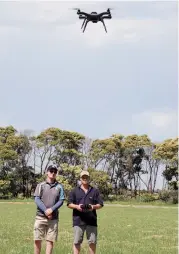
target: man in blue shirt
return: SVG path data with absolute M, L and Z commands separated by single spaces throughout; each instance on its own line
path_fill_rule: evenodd
M 99 190 L 91 186 L 89 183 L 90 178 L 89 177 L 89 172 L 83 170 L 80 175 L 81 185 L 75 188 L 70 192 L 67 205 L 69 208 L 73 209 L 73 218 L 74 238 L 73 253 L 75 254 L 79 254 L 80 252 L 81 245 L 83 241 L 84 233 L 86 230 L 87 239 L 88 241 L 90 254 L 95 254 L 96 250 L 97 238 L 97 215 L 96 210 L 102 208 L 103 206 L 103 201 L 101 197 L 100 196 Z
M 34 195 L 37 208 L 36 216 L 34 226 L 34 254 L 41 254 L 41 246 L 42 240 L 46 239 L 46 254 L 51 254 L 54 246 L 54 242 L 57 241 L 58 233 L 58 226 L 59 214 L 58 210 L 63 204 L 64 198 L 65 200 L 63 187 L 57 180 L 56 182 L 57 168 L 52 165 L 47 168 L 47 173 L 46 171 L 47 176 L 46 181 L 39 183 L 36 188 Z

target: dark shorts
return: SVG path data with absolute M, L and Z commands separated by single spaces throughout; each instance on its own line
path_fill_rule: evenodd
M 88 242 L 88 244 L 92 244 L 90 243 L 96 244 L 97 242 L 97 227 L 95 226 L 83 225 L 85 226 L 76 226 L 72 227 L 74 228 L 74 244 L 81 244 L 83 241 L 85 231 L 86 231 L 86 235 Z

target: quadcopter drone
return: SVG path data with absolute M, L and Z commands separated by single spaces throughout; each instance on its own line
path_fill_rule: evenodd
M 112 18 L 110 10 L 110 8 L 108 8 L 106 12 L 99 13 L 95 12 L 87 13 L 79 11 L 81 10 L 76 8 L 74 9 L 77 10 L 77 14 L 79 15 L 79 19 L 84 19 L 84 20 L 82 24 L 81 29 L 82 29 L 84 25 L 83 34 L 89 21 L 94 22 L 92 23 L 96 23 L 100 21 L 103 23 L 104 28 L 107 34 L 106 24 L 105 26 L 104 19 L 110 19 Z
M 135 172 L 139 172 L 141 169 L 141 165 L 143 158 L 146 158 L 147 160 L 147 155 L 145 154 L 145 150 L 142 148 L 137 148 L 137 150 L 136 148 L 134 152 L 133 150 L 132 156 L 132 160 L 133 168 Z

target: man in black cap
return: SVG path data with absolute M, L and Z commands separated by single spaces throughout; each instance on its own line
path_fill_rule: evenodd
M 39 183 L 36 188 L 34 195 L 37 208 L 36 216 L 34 226 L 34 254 L 41 254 L 41 246 L 42 240 L 46 239 L 46 254 L 51 254 L 54 246 L 54 242 L 57 241 L 58 233 L 58 224 L 59 214 L 58 210 L 63 204 L 64 199 L 65 199 L 63 187 L 56 179 L 56 177 L 58 170 L 56 166 L 52 165 L 48 167 L 46 172 L 47 176 L 46 181 Z
M 87 238 L 89 246 L 89 254 L 96 254 L 97 234 L 97 215 L 96 210 L 102 208 L 104 204 L 99 192 L 99 190 L 91 186 L 89 182 L 90 180 L 89 172 L 84 170 L 80 174 L 81 185 L 75 188 L 70 192 L 67 205 L 69 208 L 73 209 L 73 221 L 74 237 L 73 254 L 80 254 L 81 244 L 82 244 L 85 231 L 86 231 Z

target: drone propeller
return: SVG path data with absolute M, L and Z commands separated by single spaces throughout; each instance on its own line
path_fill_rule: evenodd
M 80 8 L 72 8 L 70 9 L 76 10 L 80 10 Z
M 80 13 L 80 9 L 78 8 L 72 8 L 72 9 L 77 11 L 77 15 L 78 14 Z
M 112 10 L 115 8 L 108 8 L 107 10 L 109 13 L 111 9 Z

